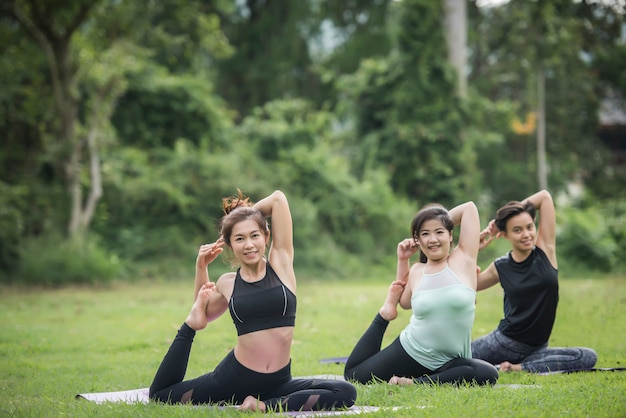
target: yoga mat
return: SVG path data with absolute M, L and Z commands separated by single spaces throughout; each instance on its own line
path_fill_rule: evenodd
M 147 404 L 149 401 L 149 388 L 141 388 L 132 390 L 95 393 L 87 393 L 77 394 L 74 398 L 83 399 L 99 404 L 107 402 L 122 403 L 140 403 Z M 317 417 L 347 415 L 357 415 L 386 410 L 395 411 L 402 407 L 393 407 L 359 406 L 355 405 L 345 410 L 319 411 L 288 411 L 277 415 L 296 417 Z M 345 380 L 343 376 L 326 374 L 324 375 L 300 376 L 293 377 L 296 379 L 318 379 Z M 222 406 L 208 405 L 207 408 L 216 408 L 220 409 L 229 408 L 233 408 L 236 406 Z
M 345 381 L 345 379 L 343 375 L 330 374 L 318 374 L 320 375 L 300 376 L 294 377 L 294 379 L 316 379 L 335 380 L 340 380 Z
M 614 372 L 625 371 L 626 368 L 622 367 L 617 367 L 613 368 L 594 368 L 578 369 L 566 370 L 552 371 L 536 373 L 539 375 L 564 374 L 576 373 L 585 372 Z
M 497 383 L 494 387 L 498 388 L 521 389 L 533 388 L 537 388 L 541 387 L 540 385 L 530 384 L 503 384 Z M 341 380 L 345 380 L 344 376 L 338 375 L 314 375 L 312 376 L 303 376 L 298 378 L 311 379 L 324 379 Z
M 579 369 L 565 370 L 544 372 L 535 373 L 538 375 L 565 374 L 583 372 L 590 372 L 613 371 L 611 372 L 625 371 L 626 368 L 622 367 L 614 367 L 610 368 L 595 368 Z M 332 364 L 330 363 L 339 364 L 345 364 L 347 360 L 347 357 L 332 357 L 330 358 L 324 358 L 319 360 L 320 363 L 325 364 Z M 495 366 L 499 371 L 499 364 Z
M 131 390 L 110 392 L 77 394 L 74 398 L 81 398 L 98 404 L 106 402 L 135 403 L 149 403 L 149 388 L 142 388 Z
M 133 390 L 97 393 L 85 393 L 76 395 L 76 399 L 84 399 L 99 404 L 107 402 L 122 403 L 140 403 L 147 404 L 149 401 L 149 388 L 142 388 Z M 357 415 L 386 410 L 390 410 L 394 411 L 401 408 L 399 407 L 360 406 L 355 405 L 345 410 L 319 411 L 290 411 L 284 412 L 275 415 L 298 417 L 318 417 L 329 416 L 352 415 Z M 219 409 L 232 408 L 236 406 L 223 406 L 207 405 L 206 408 L 215 408 Z
M 319 362 L 323 364 L 333 363 L 336 364 L 345 364 L 347 361 L 347 357 L 331 357 L 333 358 L 328 358 L 320 359 Z
M 149 388 L 140 388 L 142 389 L 137 389 L 121 391 L 96 393 L 87 393 L 77 394 L 75 398 L 82 398 L 96 403 L 111 402 L 138 403 L 149 403 Z M 325 374 L 320 375 L 302 376 L 295 376 L 294 379 L 314 379 L 337 380 L 345 380 L 343 376 L 339 375 Z
M 387 407 L 365 406 L 353 406 L 345 410 L 319 411 L 292 411 L 274 414 L 274 415 L 297 417 L 319 417 L 328 416 L 351 415 L 358 415 L 381 411 L 396 411 L 402 407 Z

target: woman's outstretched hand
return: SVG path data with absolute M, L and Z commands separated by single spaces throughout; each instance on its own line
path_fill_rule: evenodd
M 398 259 L 403 259 L 401 260 L 409 259 L 419 250 L 419 246 L 417 242 L 412 238 L 408 238 L 399 242 L 397 248 L 397 255 Z
M 200 269 L 204 269 L 217 258 L 218 255 L 224 251 L 223 247 L 225 244 L 224 240 L 221 236 L 216 242 L 209 244 L 204 244 L 200 246 L 197 257 L 196 262 L 196 267 Z
M 495 220 L 491 220 L 487 227 L 480 232 L 479 251 L 485 248 L 492 242 L 494 238 L 499 238 L 502 233 L 495 224 Z
M 485 248 L 490 245 L 490 244 L 493 240 L 494 236 L 490 234 L 488 228 L 486 228 L 480 232 L 479 250 L 481 250 Z

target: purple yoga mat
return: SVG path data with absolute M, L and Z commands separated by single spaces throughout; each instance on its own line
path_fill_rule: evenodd
M 347 360 L 347 357 L 334 357 L 330 358 L 326 358 L 319 360 L 320 363 L 325 364 L 331 363 L 338 364 L 345 364 Z

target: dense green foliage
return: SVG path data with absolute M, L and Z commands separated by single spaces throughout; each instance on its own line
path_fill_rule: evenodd
M 46 235 L 39 238 L 30 238 L 20 246 L 21 254 L 19 254 L 21 262 L 17 274 L 20 278 L 20 283 L 27 285 L 42 285 L 57 286 L 78 283 L 100 284 L 109 282 L 118 278 L 123 273 L 118 257 L 105 251 L 99 244 L 97 237 L 89 236 L 83 236 L 68 240 L 58 236 Z
M 570 265 L 569 268 L 588 268 L 592 266 L 601 271 L 610 271 L 623 267 L 623 250 L 626 245 L 626 203 L 622 201 L 613 201 L 600 208 L 583 201 L 575 205 L 560 211 L 558 215 L 558 223 L 569 226 L 559 231 L 559 252 Z
M 448 206 L 470 199 L 477 202 L 484 224 L 502 202 L 527 196 L 538 188 L 535 131 L 515 129 L 515 120 L 532 125 L 527 116 L 537 108 L 536 78 L 540 68 L 546 78 L 546 125 L 550 192 L 566 196 L 573 181 L 585 190 L 584 201 L 567 198 L 560 203 L 559 236 L 562 265 L 575 261 L 584 269 L 620 270 L 626 267 L 618 252 L 626 243 L 625 207 L 618 203 L 624 196 L 625 166 L 602 140 L 597 128 L 600 100 L 609 92 L 626 97 L 626 82 L 617 68 L 626 68 L 626 44 L 619 31 L 624 23 L 623 11 L 590 1 L 553 0 L 544 2 L 513 1 L 496 8 L 480 8 L 469 2 L 468 98 L 455 94 L 456 73 L 447 60 L 443 3 L 429 0 L 297 1 L 286 6 L 276 2 L 176 0 L 139 2 L 100 0 L 10 0 L 0 4 L 0 132 L 0 281 L 32 283 L 98 282 L 120 277 L 186 275 L 197 245 L 216 238 L 221 198 L 241 190 L 256 200 L 277 188 L 287 192 L 294 216 L 297 265 L 331 277 L 355 276 L 394 257 L 396 243 L 407 235 L 411 217 L 419 205 L 436 200 Z M 68 256 L 86 242 L 81 262 Z M 46 274 L 48 264 L 54 265 L 55 274 Z M 48 258 L 35 255 L 46 248 Z
M 626 93 L 615 70 L 626 67 L 626 42 L 623 37 L 624 11 L 618 6 L 600 6 L 597 2 L 560 0 L 542 1 L 514 1 L 503 7 L 484 9 L 470 9 L 477 30 L 470 33 L 472 48 L 470 86 L 493 101 L 509 101 L 514 104 L 516 120 L 531 124 L 528 115 L 536 111 L 538 99 L 536 83 L 539 71 L 545 75 L 546 146 L 548 153 L 549 173 L 549 187 L 553 190 L 563 191 L 572 180 L 590 186 L 590 192 L 600 199 L 623 198 L 626 171 L 620 157 L 610 155 L 598 135 L 599 115 L 598 108 L 602 99 L 620 91 L 623 97 Z M 485 187 L 493 192 L 494 202 L 511 200 L 509 189 L 517 190 L 526 195 L 532 193 L 536 185 L 535 179 L 537 168 L 536 147 L 533 128 L 532 132 L 516 133 L 513 129 L 506 132 L 499 130 L 506 137 L 502 145 L 481 154 L 479 163 L 487 180 Z M 609 161 L 619 162 L 611 169 L 606 169 Z M 496 159 L 507 160 L 507 164 L 498 164 Z M 623 142 L 616 150 L 624 153 Z M 511 188 L 501 187 L 502 183 L 511 184 Z
M 441 28 L 443 9 L 439 3 L 426 0 L 404 2 L 397 14 L 400 18 L 394 47 L 387 56 L 364 61 L 360 69 L 345 84 L 345 95 L 352 97 L 355 129 L 352 146 L 357 159 L 356 174 L 366 173 L 370 167 L 383 166 L 389 171 L 391 186 L 398 195 L 417 199 L 422 203 L 438 201 L 446 205 L 456 204 L 459 196 L 467 195 L 463 191 L 467 187 L 466 174 L 474 169 L 473 159 L 464 144 L 462 133 L 462 121 L 458 100 L 455 96 L 454 72 L 447 62 L 444 34 Z

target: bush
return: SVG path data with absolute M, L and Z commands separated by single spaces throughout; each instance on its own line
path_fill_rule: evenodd
M 19 259 L 18 250 L 23 229 L 23 221 L 24 205 L 19 205 L 26 193 L 26 187 L 22 186 L 12 186 L 0 181 L 0 281 L 5 281 L 9 276 L 17 267 Z
M 121 264 L 117 256 L 101 248 L 95 236 L 88 236 L 71 240 L 63 237 L 59 234 L 51 234 L 44 236 L 26 239 L 20 250 L 20 265 L 18 273 L 13 282 L 30 285 L 37 284 L 52 286 L 81 283 L 106 283 L 118 278 L 122 270 Z
M 579 266 L 587 269 L 608 272 L 612 270 L 618 263 L 620 248 L 611 231 L 610 224 L 611 219 L 607 215 L 605 210 L 597 207 L 578 208 L 574 207 L 560 208 L 557 212 L 558 217 L 557 248 L 562 259 L 560 265 L 564 261 L 571 267 Z
M 613 200 L 615 201 L 604 202 L 602 206 L 609 232 L 617 247 L 616 262 L 616 267 L 613 271 L 617 270 L 622 271 L 626 271 L 626 258 L 623 257 L 623 249 L 626 248 L 626 202 L 621 200 Z

